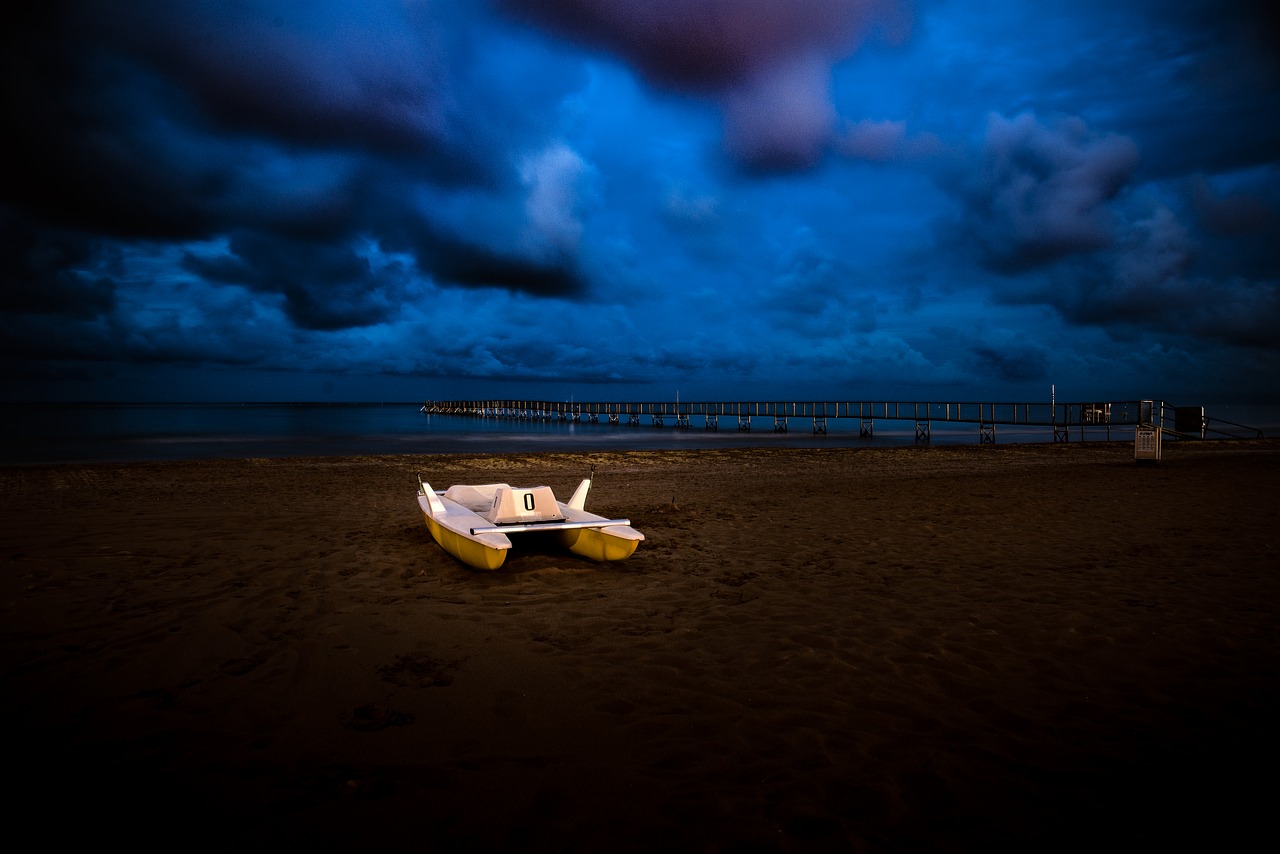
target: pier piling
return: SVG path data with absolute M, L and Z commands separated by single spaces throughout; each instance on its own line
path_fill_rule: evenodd
M 421 406 L 423 414 L 467 415 L 484 418 L 535 419 L 600 424 L 602 414 L 609 425 L 640 426 L 642 417 L 648 415 L 654 428 L 663 428 L 671 417 L 677 429 L 688 430 L 693 416 L 703 417 L 705 430 L 718 430 L 720 417 L 736 418 L 738 432 L 751 432 L 753 417 L 772 418 L 775 433 L 788 433 L 790 418 L 812 418 L 813 435 L 828 435 L 828 420 L 857 419 L 859 439 L 874 440 L 875 420 L 914 422 L 916 443 L 930 444 L 933 423 L 977 423 L 979 444 L 995 444 L 998 426 L 1044 427 L 1053 442 L 1070 442 L 1072 429 L 1077 427 L 1082 441 L 1090 430 L 1110 440 L 1113 427 L 1134 429 L 1140 424 L 1156 424 L 1164 433 L 1181 438 L 1262 438 L 1262 431 L 1207 416 L 1203 407 L 1175 407 L 1158 400 L 1073 403 L 1048 402 L 994 403 L 985 402 L 875 401 L 600 402 L 501 400 L 431 400 Z

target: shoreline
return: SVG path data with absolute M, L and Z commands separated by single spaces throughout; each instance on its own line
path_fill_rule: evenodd
M 869 448 L 676 450 L 289 458 L 0 467 L 4 554 L 3 712 L 19 743 L 17 815 L 51 799 L 73 801 L 136 839 L 164 838 L 157 812 L 189 818 L 218 838 L 405 843 L 528 850 L 763 847 L 769 849 L 965 850 L 1020 845 L 1067 851 L 1102 833 L 1117 841 L 1240 843 L 1262 829 L 1270 810 L 1247 770 L 1280 758 L 1273 722 L 1280 711 L 1277 552 L 1280 548 L 1280 440 L 1167 443 L 1159 466 L 1137 466 L 1130 442 Z M 477 573 L 458 564 L 432 541 L 413 500 L 418 473 L 441 489 L 455 482 L 546 483 L 563 497 L 597 465 L 588 510 L 629 517 L 647 539 L 627 562 L 597 565 L 539 545 L 516 549 L 497 573 Z
M 829 419 L 827 433 L 812 432 L 806 418 L 790 418 L 789 432 L 773 432 L 764 417 L 755 417 L 755 431 L 734 430 L 729 422 L 716 429 L 639 426 L 422 415 L 416 407 L 358 404 L 331 406 L 265 405 L 200 405 L 105 406 L 102 410 L 74 408 L 17 410 L 1 426 L 0 466 L 15 465 L 115 463 L 204 459 L 275 458 L 401 454 L 453 454 L 615 452 L 627 450 L 668 450 L 799 447 L 876 449 L 886 447 L 918 447 L 916 426 L 910 420 L 874 419 L 874 436 L 862 437 L 860 420 L 848 416 Z M 994 424 L 984 428 L 974 422 L 933 421 L 930 430 L 932 447 L 976 445 L 984 435 L 994 437 L 997 444 L 1055 444 L 1060 435 L 1048 425 Z M 1272 433 L 1280 426 L 1280 406 L 1224 407 L 1210 418 L 1212 428 L 1242 435 L 1253 428 L 1229 426 L 1238 421 Z M 1133 440 L 1134 428 L 1102 425 L 1071 427 L 1068 444 Z M 1229 440 L 1231 436 L 1212 433 L 1213 441 Z
M 610 454 L 634 452 L 694 452 L 803 450 L 852 451 L 979 446 L 974 434 L 936 430 L 933 443 L 914 443 L 909 430 L 883 431 L 874 439 L 862 439 L 851 433 L 833 433 L 826 435 L 719 432 L 665 430 L 654 432 L 622 427 L 591 425 L 579 436 L 571 432 L 548 434 L 518 431 L 509 433 L 464 432 L 438 435 L 394 434 L 378 439 L 321 435 L 293 436 L 288 435 L 202 434 L 101 439 L 84 442 L 66 436 L 48 441 L 28 435 L 9 437 L 11 447 L 24 447 L 21 456 L 0 456 L 0 468 L 52 465 L 117 465 L 247 459 L 298 459 L 406 456 L 459 457 L 564 454 Z M 1026 430 L 1003 434 L 999 447 L 1055 444 L 1048 434 L 1034 440 Z M 1068 444 L 1105 444 L 1132 443 L 1132 438 L 1103 438 L 1096 435 L 1088 439 L 1074 438 Z
M 675 455 L 694 454 L 707 456 L 762 453 L 827 453 L 846 454 L 892 452 L 941 452 L 957 450 L 977 453 L 1024 449 L 1133 449 L 1133 435 L 1117 438 L 1088 437 L 1059 442 L 1051 439 L 1031 440 L 1021 437 L 984 445 L 971 438 L 960 442 L 954 437 L 931 443 L 905 441 L 905 433 L 894 433 L 895 441 L 860 440 L 844 434 L 829 441 L 827 437 L 761 433 L 766 438 L 762 444 L 750 444 L 751 434 L 726 435 L 730 441 L 717 447 L 699 444 L 635 447 L 587 441 L 573 445 L 565 444 L 508 448 L 499 443 L 496 448 L 476 450 L 381 450 L 342 452 L 321 450 L 305 453 L 262 453 L 229 451 L 215 455 L 183 456 L 88 457 L 71 459 L 0 460 L 0 471 L 52 467 L 123 467 L 153 465 L 216 464 L 242 461 L 304 463 L 325 460 L 378 460 L 402 459 L 468 461 L 508 458 L 535 458 L 558 457 L 589 459 L 627 455 Z M 1280 436 L 1267 435 L 1259 438 L 1235 437 L 1204 439 L 1165 440 L 1165 445 L 1197 457 L 1201 453 L 1235 448 L 1258 451 L 1280 446 Z M 260 443 L 260 447 L 288 444 L 290 440 L 282 436 Z M 667 430 L 667 435 L 679 437 L 687 435 Z

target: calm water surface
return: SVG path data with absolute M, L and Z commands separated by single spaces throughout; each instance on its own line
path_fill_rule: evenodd
M 699 417 L 688 430 L 650 427 L 648 416 L 640 427 L 549 421 L 523 421 L 423 414 L 416 404 L 172 404 L 0 405 L 0 464 L 66 463 L 373 454 L 563 452 L 750 447 L 851 447 L 915 445 L 914 423 L 876 420 L 873 439 L 860 439 L 856 420 L 828 419 L 826 435 L 815 435 L 810 419 L 791 418 L 787 433 L 775 433 L 772 418 L 754 418 L 751 432 L 739 432 L 735 418 L 721 418 L 719 430 L 705 430 Z M 1219 407 L 1208 407 L 1208 415 L 1267 430 L 1269 436 L 1280 427 L 1280 407 Z M 979 430 L 976 424 L 951 425 L 932 423 L 932 444 L 978 444 Z M 997 426 L 997 443 L 1052 442 L 1052 432 L 1048 428 Z M 1104 428 L 1089 428 L 1085 440 L 1103 440 L 1109 436 Z M 1111 439 L 1129 439 L 1133 431 L 1114 427 Z

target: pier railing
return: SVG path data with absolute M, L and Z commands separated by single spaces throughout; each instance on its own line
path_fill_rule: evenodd
M 427 412 L 463 415 L 525 417 L 623 416 L 774 417 L 801 418 L 868 418 L 894 420 L 920 420 L 979 423 L 985 422 L 1050 425 L 1057 423 L 1069 424 L 1118 423 L 1136 423 L 1139 402 L 1111 403 L 1058 403 L 916 402 L 888 401 L 754 401 L 676 402 L 669 401 L 623 402 L 552 401 L 509 399 L 427 401 L 422 409 Z
M 1153 424 L 1172 436 L 1206 438 L 1210 435 L 1260 439 L 1261 431 L 1208 417 L 1202 407 L 1173 407 L 1162 401 L 1025 402 L 845 401 L 557 401 L 522 399 L 493 399 L 489 400 L 431 400 L 423 404 L 422 412 L 476 417 L 571 421 L 638 426 L 647 418 L 650 426 L 689 429 L 697 418 L 705 429 L 719 430 L 721 419 L 736 420 L 737 430 L 751 431 L 754 419 L 772 419 L 774 432 L 788 432 L 791 419 L 811 420 L 814 433 L 827 433 L 827 420 L 850 419 L 858 421 L 860 437 L 872 438 L 876 420 L 914 422 L 917 442 L 929 442 L 933 423 L 966 423 L 979 425 L 979 442 L 994 444 L 997 426 L 1042 426 L 1052 430 L 1053 442 L 1070 441 L 1074 430 L 1083 441 L 1086 429 L 1101 430 L 1110 440 L 1112 428 L 1131 428 Z

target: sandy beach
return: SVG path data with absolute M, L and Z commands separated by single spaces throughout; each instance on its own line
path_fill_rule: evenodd
M 959 851 L 1205 843 L 1229 851 L 1270 825 L 1280 736 L 1280 440 L 1167 443 L 1160 465 L 1135 465 L 1131 443 L 848 449 L 268 459 L 0 468 L 3 556 L 2 707 L 10 744 L 10 829 L 166 848 L 237 841 L 413 846 L 415 850 L 652 851 Z M 629 519 L 647 538 L 629 561 L 599 565 L 532 543 L 492 574 L 466 569 L 432 541 L 413 498 L 418 474 L 437 486 L 496 481 L 553 487 L 562 499 L 596 466 L 588 510 Z

